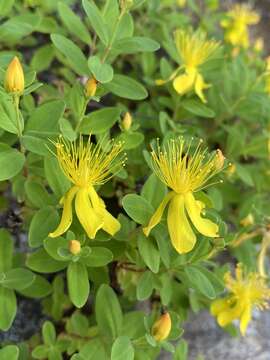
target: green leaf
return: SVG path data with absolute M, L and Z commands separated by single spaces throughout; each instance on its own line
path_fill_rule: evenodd
M 101 83 L 105 83 L 110 82 L 113 78 L 113 69 L 111 65 L 101 62 L 100 58 L 97 56 L 91 56 L 88 60 L 88 66 L 91 72 L 95 78 L 97 80 Z
M 56 48 L 67 58 L 70 64 L 76 73 L 82 76 L 90 74 L 89 73 L 88 67 L 87 65 L 87 61 L 82 51 L 81 50 L 75 43 L 64 36 L 59 34 L 51 34 L 51 39 Z
M 31 64 L 30 65 L 32 69 L 38 72 L 44 71 L 45 70 L 49 68 L 53 60 L 55 53 L 55 49 L 50 43 L 39 48 L 35 51 L 33 56 L 31 60 Z
M 127 150 L 133 149 L 137 147 L 142 143 L 144 139 L 144 135 L 142 133 L 138 132 L 137 132 L 127 131 L 129 132 L 124 132 L 120 134 L 119 139 L 120 140 L 124 142 L 124 149 Z
M 0 350 L 0 359 L 3 360 L 18 360 L 19 358 L 19 348 L 17 346 L 13 345 L 10 345 L 6 346 Z
M 7 230 L 5 229 L 0 229 L 0 272 L 4 272 L 9 270 L 12 266 L 13 252 L 13 240 L 11 236 Z
M 41 344 L 43 345 L 40 345 L 36 346 L 32 352 L 32 354 L 31 354 L 34 359 L 46 359 L 49 351 L 49 348 L 45 345 Z
M 104 45 L 108 45 L 109 41 L 109 36 L 106 24 L 100 11 L 93 1 L 84 0 L 82 1 L 83 7 L 87 15 L 93 29 Z
M 239 177 L 243 182 L 249 186 L 254 186 L 254 183 L 251 175 L 247 167 L 238 163 L 237 165 L 236 163 L 236 170 Z
M 16 117 L 16 113 L 14 105 L 12 100 L 11 97 L 2 97 L 0 100 L 0 128 L 4 129 L 4 130 L 14 134 L 18 134 L 18 129 Z
M 152 206 L 144 197 L 134 194 L 128 194 L 123 198 L 122 203 L 123 207 L 128 215 L 136 222 L 139 224 L 147 224 L 150 218 L 153 214 L 154 210 Z
M 136 295 L 138 300 L 141 301 L 148 299 L 151 295 L 153 291 L 154 286 L 153 281 L 153 276 L 151 272 L 149 271 L 145 271 L 141 276 L 139 279 L 136 290 Z
M 36 252 L 28 254 L 28 256 L 26 262 L 27 267 L 28 267 L 32 270 L 41 273 L 52 273 L 57 272 L 63 269 L 67 266 L 67 263 L 58 261 L 50 257 L 44 249 L 40 249 L 36 251 Z
M 0 12 L 2 17 L 6 16 L 11 10 L 14 4 L 15 0 L 0 0 Z M 4 359 L 2 360 L 6 360 L 8 359 Z M 13 360 L 15 359 L 11 359 L 9 360 Z
M 30 271 L 26 269 L 22 268 L 16 268 L 9 270 L 3 274 L 3 278 L 0 278 L 0 284 L 4 287 L 10 289 L 17 290 L 21 290 L 25 288 L 26 288 L 32 284 L 35 278 L 35 275 Z
M 167 188 L 165 184 L 159 180 L 159 179 L 155 174 L 151 174 L 150 176 L 145 183 L 143 187 L 141 192 L 141 196 L 145 198 L 153 207 L 155 210 L 159 206 L 162 201 L 167 193 Z
M 148 95 L 147 91 L 142 84 L 141 84 L 132 78 L 129 77 L 124 75 L 116 74 L 115 74 L 112 81 L 104 86 L 107 90 L 120 97 L 133 100 L 141 100 L 145 99 Z
M 54 344 L 56 340 L 56 332 L 53 323 L 49 321 L 45 321 L 45 322 L 42 327 L 42 335 L 44 344 L 49 346 L 54 345 Z
M 52 197 L 45 189 L 41 184 L 35 181 L 29 179 L 24 183 L 26 194 L 27 196 L 33 205 L 39 208 L 41 208 L 47 205 L 51 205 L 56 203 L 55 202 Z
M 190 112 L 194 114 L 202 117 L 211 118 L 215 117 L 216 114 L 215 113 L 212 109 L 208 107 L 199 100 L 193 99 L 186 99 L 181 102 L 181 104 L 183 107 L 185 109 Z
M 121 333 L 123 320 L 123 316 L 119 302 L 117 297 L 113 290 L 107 285 L 103 284 L 98 290 L 96 298 L 95 311 L 97 324 L 99 329 L 100 333 L 114 339 Z
M 108 360 L 108 357 L 104 348 L 104 347 L 103 343 L 101 339 L 97 338 L 89 341 L 81 348 L 80 354 L 82 358 L 78 359 L 79 360 L 98 360 Z
M 2 143 L 0 143 L 0 169 L 1 167 L 0 176 L 0 181 L 8 180 L 18 174 L 22 169 L 24 165 L 25 159 L 24 155 L 20 152 L 17 150 L 12 148 L 6 144 Z
M 59 134 L 59 127 L 58 123 L 64 112 L 65 108 L 65 103 L 61 100 L 54 100 L 42 104 L 33 111 L 27 123 L 25 130 L 26 134 L 37 135 L 37 136 L 41 133 L 48 137 Z
M 87 266 L 90 267 L 97 267 L 104 266 L 111 262 L 113 258 L 113 254 L 112 253 L 109 249 L 102 247 L 91 247 L 91 252 L 87 257 L 83 257 L 79 260 L 82 262 Z
M 69 263 L 67 271 L 67 279 L 69 295 L 71 301 L 76 307 L 81 308 L 87 301 L 89 295 L 90 289 L 88 274 L 85 265 L 78 262 L 74 263 Z
M 140 254 L 142 257 L 145 263 L 150 269 L 153 273 L 157 273 L 159 270 L 160 260 L 160 256 L 159 251 L 153 241 L 151 237 L 147 237 L 143 235 L 145 234 L 140 233 L 138 239 L 138 246 Z
M 135 355 L 133 346 L 130 340 L 127 336 L 121 336 L 117 338 L 113 344 L 111 354 L 111 360 L 133 360 Z
M 113 50 L 123 54 L 131 54 L 139 52 L 153 52 L 159 49 L 159 44 L 155 41 L 149 38 L 145 37 L 142 37 L 137 36 L 133 37 L 130 37 L 121 39 L 117 41 L 113 44 Z
M 16 299 L 16 297 L 14 291 L 0 286 L 0 329 L 4 331 L 7 331 L 10 327 L 15 317 L 17 308 Z
M 211 283 L 205 275 L 204 273 L 203 273 L 197 268 L 193 266 L 186 266 L 184 270 L 185 273 L 191 285 L 198 291 L 210 299 L 214 299 L 216 297 L 216 293 L 214 288 Z
M 69 244 L 68 240 L 62 237 L 53 238 L 47 237 L 48 238 L 44 239 L 44 247 L 50 256 L 56 260 L 61 261 L 66 260 L 61 256 L 59 254 L 59 249 L 64 249 L 68 250 L 68 244 Z
M 49 185 L 58 198 L 60 198 L 68 191 L 70 187 L 70 183 L 62 171 L 59 165 L 57 158 L 54 156 L 49 156 L 51 157 L 46 157 L 44 160 L 44 165 L 45 175 Z
M 30 247 L 37 247 L 42 245 L 43 241 L 48 235 L 50 232 L 54 231 L 57 226 L 59 222 L 58 212 L 52 207 L 48 206 L 41 209 L 37 211 L 32 219 L 29 230 L 29 239 L 28 239 Z
M 46 279 L 39 275 L 35 275 L 34 281 L 31 284 L 31 285 L 24 289 L 19 291 L 21 294 L 27 297 L 34 298 L 42 298 L 48 296 L 52 291 L 52 287 L 51 285 Z
M 90 45 L 91 41 L 91 36 L 90 38 L 89 32 L 86 27 L 78 16 L 72 11 L 68 5 L 63 2 L 59 2 L 58 5 L 58 9 L 60 17 L 63 23 L 70 33 L 76 36 L 82 41 L 88 45 Z
M 89 115 L 84 118 L 81 124 L 79 129 L 80 133 L 87 134 L 91 133 L 92 134 L 99 134 L 104 132 L 110 129 L 120 117 L 121 110 L 119 108 L 115 107 L 106 107 L 106 108 L 91 112 Z

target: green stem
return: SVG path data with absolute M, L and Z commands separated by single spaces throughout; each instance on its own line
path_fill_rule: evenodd
M 116 21 L 113 29 L 111 38 L 109 42 L 109 43 L 105 49 L 101 62 L 104 63 L 108 56 L 112 48 L 112 45 L 115 39 L 116 32 L 118 28 L 120 22 L 122 18 L 125 13 L 125 9 L 122 9 Z
M 84 102 L 83 108 L 80 116 L 76 126 L 75 131 L 77 133 L 81 124 L 82 121 L 85 115 L 86 110 L 89 100 L 89 98 L 86 98 Z
M 22 137 L 22 133 L 23 129 L 21 125 L 22 125 L 21 120 L 21 113 L 19 108 L 20 96 L 16 94 L 13 97 L 13 101 L 15 109 L 16 115 L 16 123 L 18 132 L 18 136 L 20 144 L 20 150 L 23 154 L 25 151 L 25 150 L 22 144 L 22 140 L 21 142 Z

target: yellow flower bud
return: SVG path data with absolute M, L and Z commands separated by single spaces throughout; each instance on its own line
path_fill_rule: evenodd
M 165 80 L 161 79 L 157 79 L 156 81 L 155 79 L 155 84 L 158 86 L 164 85 L 166 82 Z
M 126 112 L 122 122 L 122 126 L 124 130 L 128 131 L 130 128 L 132 124 L 132 117 L 130 113 L 128 112 Z
M 152 328 L 152 335 L 155 339 L 155 340 L 159 342 L 164 340 L 167 339 L 170 333 L 171 329 L 171 318 L 168 312 L 166 312 L 155 322 Z
M 225 158 L 221 150 L 219 149 L 216 150 L 215 166 L 217 170 L 221 170 L 223 168 L 224 164 Z
M 263 51 L 264 47 L 264 42 L 263 38 L 260 37 L 256 39 L 254 45 L 254 51 L 259 53 Z
M 89 78 L 86 83 L 85 86 L 85 93 L 87 97 L 91 97 L 95 96 L 96 91 L 97 89 L 97 85 L 98 83 L 96 79 L 94 78 Z
M 227 173 L 228 177 L 230 177 L 235 173 L 236 169 L 236 165 L 234 164 L 229 164 L 228 168 L 227 169 Z
M 250 213 L 240 221 L 240 224 L 245 227 L 251 225 L 255 224 L 254 223 L 254 218 L 252 214 Z
M 76 255 L 80 253 L 81 249 L 81 245 L 79 241 L 77 240 L 70 240 L 69 243 L 69 250 L 71 254 Z
M 177 3 L 180 8 L 184 8 L 186 4 L 186 0 L 177 0 Z
M 16 58 L 16 55 L 10 63 L 6 71 L 4 85 L 6 91 L 10 93 L 22 93 L 24 89 L 24 73 L 20 62 L 17 56 Z

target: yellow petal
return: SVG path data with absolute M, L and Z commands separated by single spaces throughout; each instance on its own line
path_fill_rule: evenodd
M 89 195 L 94 211 L 96 215 L 103 219 L 103 224 L 102 229 L 111 235 L 113 235 L 120 230 L 121 225 L 120 225 L 119 221 L 110 214 L 106 209 L 106 207 L 104 201 L 99 197 L 97 193 L 93 187 L 89 187 Z
M 213 316 L 217 316 L 220 313 L 227 309 L 229 305 L 226 297 L 222 299 L 218 299 L 212 302 L 210 307 L 210 311 Z
M 177 76 L 174 80 L 173 82 L 173 86 L 177 93 L 178 93 L 181 95 L 182 95 L 192 90 L 195 78 L 195 74 L 193 73 L 188 73 L 190 74 L 185 74 Z
M 68 230 L 72 222 L 72 202 L 74 198 L 74 197 L 78 191 L 78 188 L 74 185 L 65 195 L 60 201 L 63 205 L 63 209 L 62 216 L 60 223 L 55 231 L 50 233 L 49 236 L 53 238 L 61 235 Z
M 244 309 L 241 315 L 240 322 L 240 331 L 243 336 L 245 335 L 247 327 L 251 319 L 251 317 L 252 309 L 250 304 L 247 304 Z
M 178 253 L 182 254 L 187 253 L 192 250 L 196 242 L 196 237 L 190 225 L 186 216 L 184 205 L 184 199 L 183 195 L 175 195 L 171 200 L 169 205 L 168 212 L 167 222 L 168 224 L 168 228 L 172 244 Z
M 185 206 L 189 216 L 192 222 L 198 231 L 202 234 L 208 237 L 217 237 L 218 235 L 218 226 L 210 220 L 205 218 L 201 218 L 201 208 L 196 201 L 192 193 L 190 192 L 184 195 L 185 201 Z
M 174 193 L 173 192 L 169 192 L 164 198 L 163 200 L 151 218 L 148 225 L 145 227 L 143 227 L 143 231 L 146 236 L 149 236 L 150 232 L 152 229 L 154 227 L 161 221 L 162 215 L 169 201 L 171 200 L 174 195 Z
M 91 203 L 89 197 L 89 188 L 81 188 L 76 195 L 75 204 L 76 213 L 80 222 L 90 239 L 94 239 L 97 231 L 103 226 L 104 222 L 101 214 L 96 212 Z
M 206 103 L 207 101 L 203 93 L 203 90 L 209 87 L 210 85 L 205 83 L 203 78 L 201 74 L 198 73 L 196 77 L 195 84 L 195 92 L 197 95 L 202 101 L 202 102 Z
M 108 233 L 113 236 L 114 234 L 120 230 L 121 225 L 118 220 L 114 217 L 105 209 L 104 211 L 103 209 L 104 219 L 104 224 L 102 228 L 102 229 Z

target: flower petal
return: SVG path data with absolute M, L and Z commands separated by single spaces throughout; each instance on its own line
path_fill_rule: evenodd
M 61 235 L 68 230 L 72 222 L 72 202 L 74 198 L 74 197 L 78 191 L 78 187 L 74 186 L 65 194 L 65 195 L 62 199 L 61 197 L 60 203 L 63 204 L 63 210 L 61 219 L 60 223 L 55 231 L 51 232 L 48 236 L 53 238 Z
M 244 309 L 241 315 L 240 320 L 240 331 L 243 336 L 245 335 L 247 327 L 251 319 L 252 312 L 252 308 L 250 304 L 247 304 Z
M 210 85 L 205 83 L 203 78 L 201 74 L 198 73 L 196 77 L 195 84 L 195 92 L 199 98 L 200 98 L 202 102 L 206 103 L 207 101 L 203 93 L 203 90 L 209 87 Z
M 89 188 L 81 188 L 76 195 L 75 204 L 76 213 L 80 222 L 90 239 L 94 239 L 97 231 L 103 226 L 104 220 L 99 211 L 98 214 L 93 207 L 89 198 Z
M 191 74 L 186 74 L 180 75 L 175 78 L 173 82 L 173 86 L 177 93 L 178 93 L 181 95 L 182 95 L 192 90 L 195 78 L 195 74 L 193 73 L 189 73 Z
M 215 223 L 208 219 L 204 218 L 201 217 L 201 206 L 199 206 L 191 192 L 188 193 L 184 195 L 185 201 L 185 206 L 189 216 L 193 224 L 200 233 L 208 237 L 217 237 L 218 235 L 218 227 Z
M 178 253 L 182 254 L 187 253 L 192 250 L 196 242 L 196 237 L 189 223 L 185 212 L 184 203 L 184 199 L 183 195 L 175 195 L 170 202 L 168 210 L 168 216 L 167 218 L 168 228 L 172 244 Z
M 114 217 L 113 217 L 105 208 L 103 212 L 104 216 L 104 224 L 102 228 L 102 229 L 108 233 L 113 236 L 114 234 L 120 230 L 121 226 L 120 222 Z
M 216 316 L 223 311 L 228 308 L 229 305 L 228 302 L 227 298 L 221 298 L 223 299 L 218 299 L 212 302 L 210 307 L 210 311 L 213 316 Z
M 175 195 L 174 192 L 169 192 L 164 198 L 151 218 L 147 226 L 145 227 L 143 227 L 143 231 L 146 236 L 149 236 L 150 232 L 152 229 L 154 227 L 161 221 L 162 215 L 168 203 L 172 198 Z

